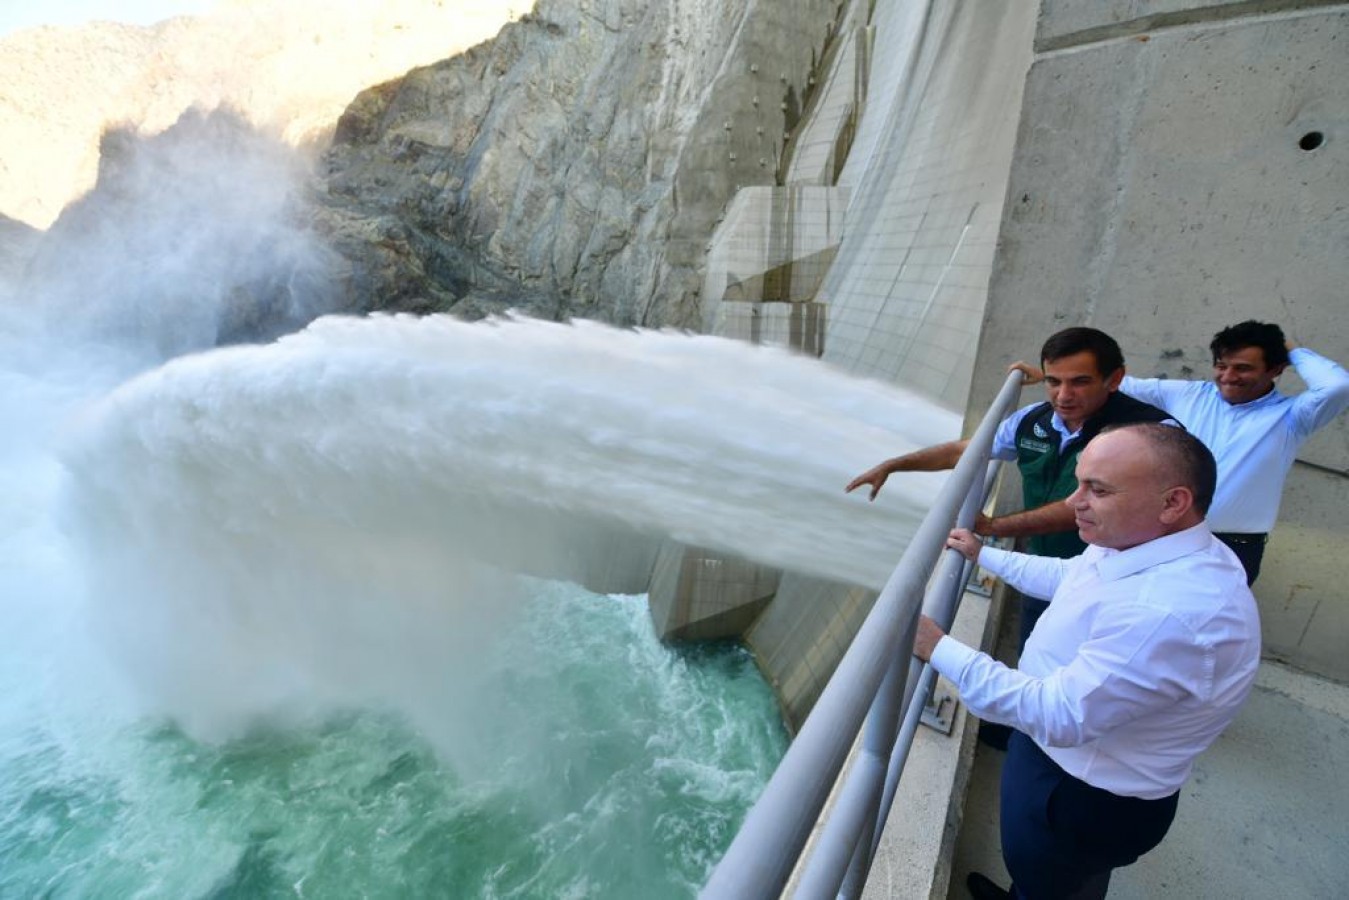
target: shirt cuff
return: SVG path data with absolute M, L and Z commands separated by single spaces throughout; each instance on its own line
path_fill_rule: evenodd
M 931 655 L 930 663 L 935 670 L 960 687 L 962 673 L 980 652 L 945 634 L 935 646 Z
M 995 575 L 1002 577 L 1012 552 L 986 545 L 981 550 L 976 560 L 978 565 Z

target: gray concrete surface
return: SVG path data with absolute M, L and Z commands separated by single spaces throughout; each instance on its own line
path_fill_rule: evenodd
M 1255 690 L 1235 722 L 1201 758 L 1183 792 L 1175 822 L 1163 843 L 1133 866 L 1117 871 L 1111 882 L 1111 900 L 1150 900 L 1169 897 L 1208 898 L 1344 898 L 1349 884 L 1349 692 L 1349 686 L 1331 682 L 1267 661 L 1262 667 Z M 997 828 L 997 787 L 1002 754 L 981 747 L 974 762 L 948 897 L 959 900 L 969 897 L 963 881 L 971 869 L 983 872 L 1005 886 L 1008 878 L 1001 861 Z
M 961 800 L 965 793 L 976 743 L 973 722 L 958 705 L 953 711 L 953 727 L 950 735 L 925 727 L 918 728 L 863 895 L 863 900 L 944 896 L 951 874 L 951 860 L 958 833 Z M 990 598 L 966 592 L 951 631 L 958 639 L 977 646 L 984 640 L 984 633 L 991 619 Z M 954 687 L 939 677 L 936 694 L 955 697 Z
M 995 244 L 1034 24 L 1034 0 L 994 4 L 950 1 L 926 3 L 877 2 L 872 20 L 874 47 L 862 120 L 839 183 L 850 197 L 838 252 L 817 298 L 828 307 L 823 359 L 856 375 L 897 382 L 947 407 L 961 407 L 967 394 Z M 776 596 L 746 637 L 794 725 L 810 707 L 868 609 L 875 594 L 786 574 Z M 877 446 L 876 461 L 896 453 L 895 448 Z M 957 435 L 932 435 L 934 443 Z
M 1044 0 L 1030 69 L 969 406 L 972 416 L 995 394 L 1007 363 L 1036 354 L 1046 334 L 1068 325 L 1093 324 L 1118 338 L 1134 375 L 1204 379 L 1211 369 L 1206 344 L 1217 329 L 1250 317 L 1281 323 L 1294 339 L 1342 362 L 1349 361 L 1349 328 L 1345 328 L 1345 287 L 1349 277 L 1349 4 L 1317 2 L 1114 2 L 1090 4 Z M 1257 585 L 1268 653 L 1333 679 L 1349 681 L 1349 603 L 1345 603 L 1343 547 L 1349 527 L 1349 416 L 1344 416 L 1306 444 L 1287 484 L 1280 523 L 1273 533 L 1266 571 Z M 1295 375 L 1281 380 L 1288 392 L 1301 389 Z

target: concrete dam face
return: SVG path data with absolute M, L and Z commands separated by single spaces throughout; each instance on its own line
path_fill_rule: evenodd
M 1208 340 L 1219 328 L 1249 318 L 1280 322 L 1294 338 L 1339 361 L 1349 357 L 1349 338 L 1340 326 L 1344 254 L 1345 145 L 1332 142 L 1349 115 L 1349 102 L 1336 87 L 1349 74 L 1344 11 L 1332 4 L 879 3 L 870 13 L 848 6 L 817 103 L 796 135 L 783 187 L 743 189 L 730 206 L 709 255 L 705 299 L 717 303 L 707 319 L 717 333 L 797 347 L 847 371 L 903 385 L 977 422 L 1012 361 L 1034 358 L 1045 336 L 1068 325 L 1091 324 L 1118 337 L 1132 375 L 1203 378 L 1209 373 Z M 1334 547 L 1349 530 L 1349 426 L 1342 417 L 1306 444 L 1287 484 L 1282 516 L 1257 593 L 1262 603 L 1266 652 L 1335 679 L 1349 677 L 1340 647 L 1349 631 L 1349 616 L 1337 596 Z M 867 591 L 787 573 L 744 634 L 777 688 L 790 721 L 800 721 L 871 602 Z M 709 616 L 727 616 L 709 601 Z
M 1270 318 L 1333 359 L 1349 358 L 1343 315 L 1349 14 L 1340 3 L 801 2 L 794 32 L 789 67 L 766 38 L 785 6 L 749 2 L 693 33 L 712 3 L 672 7 L 668 35 L 725 52 L 746 110 L 763 110 L 796 77 L 809 81 L 779 140 L 746 115 L 708 117 L 689 153 L 718 165 L 706 194 L 639 195 L 641 234 L 662 232 L 658 206 L 679 207 L 679 246 L 668 259 L 618 251 L 612 269 L 592 264 L 629 208 L 621 176 L 588 208 L 597 222 L 584 245 L 532 245 L 526 220 L 502 234 L 536 251 L 530 263 L 601 290 L 615 321 L 634 325 L 649 308 L 709 334 L 624 330 L 588 322 L 327 317 L 270 345 L 220 348 L 195 296 L 161 320 L 155 304 L 183 300 L 113 269 L 103 292 L 88 268 L 67 279 L 57 315 L 36 294 L 0 307 L 4 493 L 15 498 L 1 531 L 0 628 L 0 795 L 17 815 L 0 824 L 0 893 L 164 890 L 179 895 L 401 888 L 466 896 L 688 896 L 700 886 L 829 676 L 941 477 L 891 484 L 876 505 L 842 492 L 848 477 L 884 456 L 958 436 L 989 402 L 1008 362 L 1033 356 L 1045 334 L 1069 324 L 1096 324 L 1120 338 L 1134 375 L 1204 376 L 1208 335 L 1239 318 Z M 1345 535 L 1349 449 L 1343 420 L 1309 442 L 1292 476 L 1260 589 L 1268 650 L 1331 677 L 1349 678 L 1342 650 L 1349 623 L 1333 567 Z M 408 127 L 401 136 L 432 218 L 449 211 L 452 178 L 426 163 L 457 135 Z M 622 34 L 638 4 L 543 4 L 545 35 L 585 17 L 597 33 Z M 373 224 L 390 284 L 412 271 L 407 233 L 387 216 Z M 282 283 L 311 248 L 280 228 L 257 283 Z M 115 295 L 135 346 L 89 329 L 79 304 Z M 396 107 L 367 96 L 345 125 L 357 133 Z M 659 153 L 635 140 L 605 159 L 657 168 Z M 489 271 L 469 303 L 490 312 L 503 272 Z M 574 201 L 529 182 L 540 216 Z M 418 90 L 463 71 L 428 67 L 411 80 Z M 691 68 L 663 87 L 700 94 Z M 152 265 L 133 253 L 134 274 L 202 268 Z M 483 51 L 472 59 L 486 73 L 506 50 Z M 538 289 L 538 312 L 565 295 Z M 642 130 L 616 114 L 617 136 Z

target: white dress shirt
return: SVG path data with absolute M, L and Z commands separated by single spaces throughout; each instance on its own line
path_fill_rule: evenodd
M 1270 531 L 1276 522 L 1285 477 L 1305 439 L 1349 406 L 1349 374 L 1341 366 L 1301 346 L 1290 351 L 1291 362 L 1309 389 L 1291 398 L 1275 389 L 1257 400 L 1235 405 L 1225 402 L 1214 382 L 1124 378 L 1121 391 L 1170 412 L 1214 453 L 1218 468 L 1217 490 L 1207 518 L 1214 532 L 1263 533 Z
M 1081 556 L 1065 560 L 984 548 L 978 562 L 1025 593 L 1052 600 L 1024 648 L 1018 670 L 945 636 L 935 645 L 931 664 L 957 686 L 969 710 L 982 719 L 1010 725 L 1029 735 L 1067 774 L 1118 795 L 1155 799 L 1175 793 L 1188 777 L 1195 759 L 1232 720 L 1253 684 L 1260 657 L 1260 625 L 1256 605 L 1237 557 L 1202 524 L 1120 552 L 1092 545 Z

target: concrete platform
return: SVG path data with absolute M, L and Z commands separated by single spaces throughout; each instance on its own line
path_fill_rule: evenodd
M 1267 660 L 1261 669 L 1256 688 L 1238 718 L 1199 761 L 1183 792 L 1175 822 L 1163 843 L 1133 866 L 1115 872 L 1109 895 L 1114 900 L 1151 900 L 1168 897 L 1211 898 L 1285 897 L 1290 898 L 1328 898 L 1349 896 L 1349 686 L 1332 683 Z M 1002 755 L 981 746 L 975 756 L 947 897 L 962 900 L 969 896 L 963 884 L 970 869 L 981 871 L 1006 886 L 1008 879 L 1001 860 L 997 827 L 998 784 Z

